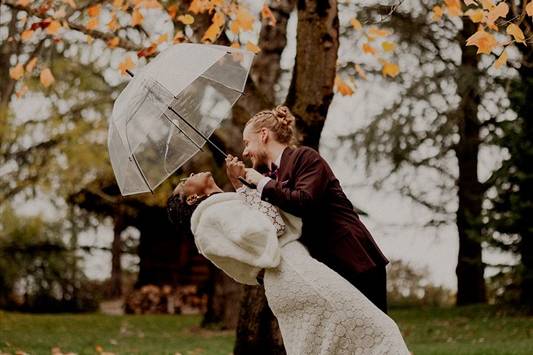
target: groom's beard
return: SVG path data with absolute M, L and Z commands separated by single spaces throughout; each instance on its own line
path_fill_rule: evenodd
M 262 174 L 267 174 L 270 170 L 267 153 L 264 151 L 256 153 L 256 157 L 255 161 L 253 164 L 253 168 L 257 171 Z

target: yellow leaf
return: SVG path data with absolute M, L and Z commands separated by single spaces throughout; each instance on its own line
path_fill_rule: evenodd
M 213 21 L 202 37 L 202 41 L 208 41 L 212 43 L 214 43 L 218 37 L 221 32 L 222 28 L 223 25 L 225 21 L 225 15 L 217 11 L 213 17 Z
M 9 69 L 9 73 L 10 77 L 14 80 L 19 80 L 24 74 L 24 70 L 22 62 L 16 65 L 16 66 Z
M 95 17 L 91 18 L 90 18 L 87 24 L 87 29 L 92 30 L 96 29 L 98 27 L 99 23 L 99 19 Z
M 113 37 L 113 38 L 107 41 L 107 46 L 111 48 L 115 48 L 119 43 L 120 41 L 118 37 Z
M 21 37 L 22 41 L 28 41 L 33 35 L 34 31 L 30 29 L 29 29 L 27 30 L 26 30 L 21 33 Z
M 488 33 L 481 28 L 475 33 L 467 39 L 467 46 L 473 45 L 478 47 L 477 54 L 481 53 L 488 54 L 492 51 L 497 44 L 496 40 L 492 34 Z
M 22 6 L 26 7 L 27 6 L 31 3 L 31 0 L 18 0 L 16 4 Z
M 528 16 L 532 16 L 533 18 L 533 1 L 530 1 L 526 6 L 525 8 Z
M 525 45 L 525 37 L 522 31 L 516 24 L 513 23 L 509 25 L 506 30 L 506 33 L 513 36 L 514 40 L 517 42 L 524 43 Z
M 432 20 L 434 21 L 438 21 L 442 18 L 443 14 L 443 11 L 441 7 L 439 6 L 434 6 L 432 10 Z
M 248 41 L 246 45 L 246 49 L 256 54 L 260 52 L 261 50 L 257 45 L 250 41 Z
M 109 29 L 110 31 L 115 32 L 120 26 L 116 16 L 115 13 L 112 13 L 112 15 L 111 19 L 106 25 Z
M 91 17 L 95 17 L 99 16 L 99 15 L 101 11 L 101 5 L 99 4 L 91 6 L 87 9 L 87 14 Z
M 366 74 L 365 73 L 359 64 L 355 64 L 355 69 L 357 73 L 362 79 L 367 80 Z
M 461 4 L 460 0 L 444 0 L 449 17 L 450 16 L 461 16 L 462 14 Z
M 54 20 L 47 26 L 46 31 L 47 33 L 51 35 L 54 35 L 58 33 L 60 28 L 62 27 L 60 23 L 58 21 Z
M 484 11 L 481 9 L 470 9 L 465 12 L 465 15 L 467 15 L 473 23 L 479 23 L 483 21 L 484 19 Z
M 175 44 L 183 42 L 184 38 L 185 38 L 183 33 L 180 29 L 179 31 L 177 31 L 173 39 L 173 43 Z
M 196 14 L 205 12 L 209 10 L 209 1 L 203 0 L 193 0 L 189 6 L 188 9 L 189 12 Z
M 352 27 L 356 30 L 361 30 L 362 28 L 362 26 L 359 20 L 355 18 L 354 17 L 351 21 L 351 23 Z
M 239 42 L 232 42 L 232 45 L 231 43 L 230 47 L 235 48 L 239 48 L 241 47 Z
M 386 41 L 382 42 L 382 47 L 385 52 L 393 52 L 396 46 L 395 43 L 389 41 Z
M 498 18 L 502 17 L 504 18 L 506 17 L 509 10 L 509 6 L 504 2 L 502 2 L 490 10 L 487 16 L 487 23 L 491 24 L 495 22 Z
M 140 25 L 143 22 L 144 18 L 142 14 L 138 8 L 137 8 L 133 10 L 131 20 L 131 25 L 134 26 Z
M 34 57 L 27 63 L 25 68 L 28 73 L 30 74 L 32 72 L 36 65 L 37 61 L 37 57 Z
M 113 3 L 113 7 L 117 9 L 120 9 L 123 5 L 124 0 L 114 0 Z
M 166 33 L 161 35 L 157 38 L 156 43 L 159 44 L 166 42 L 168 39 L 168 34 Z
M 41 70 L 40 77 L 40 81 L 44 87 L 48 87 L 54 83 L 55 79 L 52 73 L 49 68 L 44 68 L 46 69 Z
M 20 98 L 24 96 L 28 90 L 28 86 L 27 85 L 23 85 L 15 94 L 16 94 L 17 98 Z
M 396 64 L 385 61 L 383 61 L 382 75 L 385 76 L 389 76 L 393 78 L 397 76 L 399 73 L 399 66 Z
M 362 46 L 363 53 L 368 54 L 374 55 L 376 54 L 376 50 L 369 44 L 368 43 L 364 43 Z
M 345 96 L 349 96 L 353 94 L 353 91 L 351 87 L 341 78 L 337 75 L 335 78 L 334 84 L 336 89 L 341 95 Z
M 505 49 L 501 54 L 497 60 L 496 60 L 494 65 L 496 69 L 498 69 L 507 63 L 508 55 Z
M 269 7 L 265 4 L 264 4 L 261 10 L 261 15 L 263 20 L 267 19 L 270 26 L 275 26 L 277 21 Z
M 141 6 L 147 9 L 161 9 L 162 7 L 160 3 L 156 0 L 144 0 L 143 2 L 142 0 Z
M 121 75 L 126 75 L 126 71 L 131 69 L 135 66 L 130 56 L 128 56 L 119 64 L 119 68 Z
M 193 23 L 194 23 L 194 17 L 188 14 L 184 15 L 182 15 L 178 16 L 177 20 L 181 22 L 185 25 L 189 25 Z
M 91 44 L 94 40 L 94 38 L 92 36 L 88 35 L 86 35 L 86 40 L 88 44 Z

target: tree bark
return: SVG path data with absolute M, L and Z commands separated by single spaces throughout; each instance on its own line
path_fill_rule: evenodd
M 112 298 L 117 298 L 122 296 L 122 267 L 121 263 L 122 251 L 122 240 L 121 236 L 122 232 L 125 228 L 123 217 L 119 215 L 114 218 L 113 238 L 111 250 L 112 257 L 111 268 L 111 275 L 109 295 Z
M 333 87 L 336 74 L 336 64 L 339 45 L 339 24 L 336 0 L 321 1 L 307 0 L 298 0 L 297 50 L 294 69 L 291 83 L 285 104 L 290 108 L 291 112 L 295 115 L 297 127 L 301 136 L 301 143 L 318 150 L 321 133 L 333 95 Z
M 474 47 L 465 47 L 466 39 L 470 34 L 475 32 L 475 25 L 470 21 L 465 21 L 458 40 L 462 45 L 462 61 L 458 73 L 458 93 L 461 99 L 457 113 L 457 118 L 459 141 L 455 148 L 459 168 L 458 187 L 458 196 L 457 225 L 459 236 L 459 251 L 456 272 L 458 282 L 457 297 L 456 301 L 457 305 L 463 305 L 486 302 L 486 292 L 484 276 L 484 265 L 482 261 L 482 243 L 483 231 L 481 222 L 482 204 L 484 191 L 478 177 L 478 158 L 480 142 L 480 124 L 478 118 L 478 107 L 480 103 L 478 59 Z

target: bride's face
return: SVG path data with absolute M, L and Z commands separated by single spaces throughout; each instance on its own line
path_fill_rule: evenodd
M 210 184 L 214 184 L 214 180 L 210 171 L 205 172 L 201 172 L 196 174 L 191 173 L 189 177 L 183 180 L 175 189 L 174 193 L 182 193 L 186 196 L 192 196 L 197 195 L 199 196 L 204 195 L 207 188 Z

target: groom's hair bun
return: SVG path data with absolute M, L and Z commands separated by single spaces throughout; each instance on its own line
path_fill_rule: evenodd
M 252 126 L 257 132 L 262 128 L 267 128 L 273 132 L 277 141 L 283 144 L 294 145 L 296 142 L 295 118 L 287 106 L 279 105 L 274 108 L 275 109 L 261 111 L 257 113 L 247 122 L 246 126 Z

